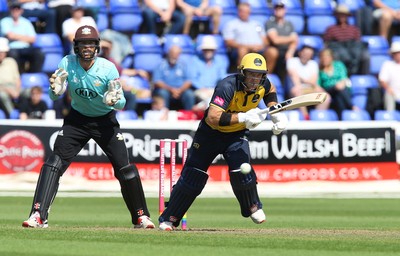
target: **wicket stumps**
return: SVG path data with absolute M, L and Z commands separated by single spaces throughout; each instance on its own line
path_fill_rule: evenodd
M 171 194 L 173 187 L 176 182 L 176 160 L 177 154 L 176 145 L 180 146 L 182 150 L 181 153 L 182 165 L 182 169 L 187 157 L 187 141 L 178 139 L 160 139 L 160 154 L 159 177 L 159 215 L 161 215 L 164 210 L 166 206 L 165 197 L 165 188 L 166 168 L 166 164 L 165 160 L 166 156 L 166 146 L 169 142 L 170 148 L 170 155 L 169 153 L 170 159 L 169 167 L 170 185 L 170 194 Z M 181 226 L 182 230 L 187 230 L 187 218 L 186 214 L 183 216 Z

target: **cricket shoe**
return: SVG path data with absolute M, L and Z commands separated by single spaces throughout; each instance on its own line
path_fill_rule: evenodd
M 159 226 L 159 230 L 164 231 L 170 231 L 174 230 L 174 227 L 172 222 L 166 221 L 165 222 L 161 222 Z
M 48 227 L 48 223 L 47 220 L 43 221 L 41 220 L 40 213 L 37 211 L 30 216 L 28 220 L 24 221 L 22 224 L 23 227 L 30 228 L 46 228 Z
M 251 214 L 250 216 L 253 222 L 257 224 L 261 224 L 261 223 L 265 222 L 266 218 L 264 211 L 262 209 L 258 209 L 258 210 Z
M 134 228 L 153 229 L 156 228 L 154 224 L 148 216 L 144 215 L 138 218 L 138 221 L 136 225 L 134 225 Z

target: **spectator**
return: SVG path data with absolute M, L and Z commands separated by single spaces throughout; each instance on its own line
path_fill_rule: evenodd
M 56 115 L 56 119 L 64 119 L 69 113 L 71 109 L 71 101 L 72 99 L 69 94 L 68 89 L 63 96 L 58 99 L 54 101 L 53 106 L 54 111 L 55 109 Z
M 164 121 L 168 120 L 168 116 L 169 110 L 165 105 L 165 103 L 164 98 L 160 96 L 154 95 L 152 98 L 151 109 L 144 112 L 144 119 L 148 121 Z
M 170 109 L 171 102 L 172 103 L 180 102 L 184 110 L 192 110 L 195 103 L 195 96 L 193 90 L 191 89 L 192 83 L 188 66 L 185 62 L 180 59 L 181 49 L 178 45 L 173 45 L 169 50 L 167 55 L 158 68 L 154 70 L 153 77 L 154 90 L 153 95 L 158 95 L 163 97 L 165 102 L 166 107 Z
M 21 6 L 24 11 L 23 14 L 24 17 L 29 19 L 33 17 L 37 18 L 40 22 L 45 22 L 44 26 L 44 33 L 55 33 L 56 31 L 56 14 L 55 10 L 47 8 L 45 0 L 18 0 L 20 1 L 15 0 L 15 2 L 17 2 L 21 3 Z
M 379 35 L 380 35 L 388 40 L 389 40 L 389 36 L 391 27 L 394 21 L 400 21 L 400 2 L 396 0 L 372 0 L 373 5 L 375 9 L 373 12 L 373 17 L 378 20 L 379 20 Z
M 286 60 L 293 57 L 295 53 L 298 43 L 298 36 L 294 29 L 293 24 L 289 21 L 285 20 L 286 9 L 283 2 L 277 2 L 274 6 L 274 13 L 266 23 L 265 27 L 267 39 L 270 45 L 267 49 L 265 55 L 268 62 L 268 67 L 269 73 L 276 73 L 280 78 L 282 83 L 286 74 Z
M 41 86 L 33 86 L 30 90 L 30 94 L 29 98 L 27 98 L 21 97 L 19 103 L 19 113 L 20 111 L 19 119 L 23 120 L 28 119 L 43 119 L 44 115 L 44 114 L 48 109 L 48 107 L 46 103 L 42 98 L 43 94 L 43 90 Z
M 36 39 L 36 32 L 31 22 L 27 19 L 21 16 L 24 11 L 21 7 L 21 4 L 17 2 L 10 3 L 10 16 L 1 19 L 0 24 L 0 29 L 2 36 L 4 36 L 10 41 L 9 45 L 10 49 L 8 56 L 14 58 L 17 62 L 19 66 L 19 72 L 41 72 L 44 61 L 44 55 L 39 48 L 32 46 Z M 26 69 L 25 68 L 26 60 L 30 66 Z
M 176 5 L 175 0 L 144 0 L 143 17 L 143 23 L 147 33 L 156 34 L 157 30 L 156 28 L 158 20 L 164 23 L 166 27 L 165 32 L 171 34 L 180 34 L 183 32 L 183 28 L 185 20 L 185 16 L 180 12 L 176 10 Z
M 20 74 L 18 69 L 18 65 L 14 58 L 6 57 L 9 50 L 8 40 L 5 38 L 0 38 L 0 107 L 5 113 L 7 118 L 9 118 L 11 113 L 14 109 L 14 102 L 16 102 L 20 94 L 21 84 Z
M 114 63 L 120 75 L 120 80 L 123 87 L 124 95 L 126 99 L 125 110 L 135 110 L 137 105 L 136 101 L 139 99 L 147 98 L 151 97 L 151 93 L 150 89 L 144 88 L 136 84 L 136 80 L 131 78 L 136 76 L 140 77 L 148 82 L 150 76 L 148 72 L 144 70 L 140 69 L 128 68 L 124 68 L 113 58 L 111 54 L 114 47 L 114 43 L 110 40 L 106 39 L 102 39 L 100 43 L 101 51 L 100 56 L 105 58 Z
M 329 93 L 332 99 L 332 103 L 330 107 L 334 109 L 337 113 L 340 118 L 341 112 L 346 109 L 350 109 L 357 110 L 358 108 L 352 104 L 351 97 L 351 92 L 349 87 L 350 83 L 349 79 L 347 75 L 347 70 L 344 64 L 340 61 L 334 60 L 333 53 L 331 49 L 326 48 L 320 52 L 320 67 L 318 83 L 321 87 Z
M 212 34 L 219 34 L 219 28 L 220 20 L 222 13 L 222 8 L 216 5 L 214 6 L 209 6 L 209 0 L 176 0 L 177 7 L 185 16 L 185 21 L 183 29 L 183 34 L 189 34 L 192 25 L 193 17 L 211 16 L 212 26 Z
M 79 6 L 73 6 L 71 14 L 71 18 L 66 19 L 62 24 L 62 31 L 64 46 L 67 55 L 72 49 L 73 41 L 76 32 L 78 28 L 84 25 L 88 25 L 93 27 L 97 29 L 97 25 L 93 17 L 89 16 L 85 16 L 85 11 L 83 7 Z
M 370 55 L 367 46 L 361 40 L 361 30 L 356 26 L 348 24 L 348 17 L 352 15 L 347 5 L 339 4 L 335 11 L 335 15 L 337 20 L 337 24 L 329 26 L 324 34 L 323 38 L 328 48 L 332 49 L 335 55 L 335 59 L 341 60 L 346 65 L 349 75 L 356 74 L 368 74 L 369 72 Z
M 192 70 L 193 79 L 192 84 L 195 90 L 195 95 L 199 103 L 195 105 L 195 110 L 200 111 L 204 111 L 208 106 L 216 85 L 218 81 L 222 79 L 226 76 L 226 72 L 224 64 L 220 60 L 215 57 L 215 52 L 217 48 L 217 43 L 212 35 L 208 35 L 204 37 L 200 46 L 201 52 L 202 50 L 201 56 L 195 58 L 190 66 Z
M 314 59 L 313 61 L 314 53 L 314 48 L 304 44 L 298 52 L 298 57 L 295 57 L 288 59 L 287 64 L 288 82 L 289 96 L 294 97 L 299 96 L 305 94 L 319 92 L 326 92 L 318 84 L 319 69 L 318 64 Z M 330 104 L 330 99 L 326 99 L 323 103 L 316 106 L 315 108 L 320 109 L 328 109 Z M 308 111 L 306 107 L 302 107 L 300 110 L 306 120 L 309 120 L 309 116 Z
M 55 31 L 59 36 L 61 38 L 63 37 L 62 32 L 62 23 L 66 20 L 71 17 L 72 7 L 76 4 L 76 0 L 48 0 L 48 8 L 54 10 L 56 14 Z
M 238 6 L 238 18 L 232 20 L 227 23 L 222 32 L 225 43 L 228 48 L 230 48 L 230 58 L 233 59 L 236 65 L 235 68 L 239 65 L 241 60 L 246 53 L 256 52 L 265 55 L 264 51 L 267 44 L 265 31 L 263 28 L 262 24 L 255 20 L 250 19 L 251 9 L 250 5 L 247 3 L 240 3 Z
M 399 77 L 400 71 L 400 42 L 393 42 L 391 45 L 390 52 L 392 56 L 392 60 L 384 62 L 379 73 L 378 77 L 381 87 L 385 90 L 384 97 L 384 106 L 386 110 L 400 110 L 400 75 Z

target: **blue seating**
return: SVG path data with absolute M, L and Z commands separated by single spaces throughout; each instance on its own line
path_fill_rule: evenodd
M 337 113 L 332 109 L 323 110 L 317 109 L 311 109 L 309 113 L 310 120 L 313 121 L 338 121 L 339 118 L 338 117 Z
M 6 0 L 0 0 L 0 13 L 7 13 L 9 10 L 8 5 L 8 1 Z
M 5 112 L 1 109 L 0 110 L 0 119 L 7 119 L 6 116 Z
M 235 0 L 210 0 L 209 3 L 210 6 L 218 6 L 222 8 L 222 14 L 220 18 L 219 32 L 220 31 L 222 31 L 227 22 L 233 19 L 237 18 L 237 6 Z M 212 22 L 210 25 L 212 26 Z
M 359 9 L 365 6 L 366 5 L 364 0 L 337 0 L 337 4 L 339 5 L 342 4 L 346 5 L 353 14 Z
M 295 32 L 299 34 L 303 34 L 305 26 L 305 19 L 303 15 L 301 14 L 286 14 L 285 17 L 285 19 L 291 22 L 294 28 Z
M 391 60 L 391 58 L 389 54 L 385 54 L 387 55 L 371 55 L 370 58 L 370 73 L 374 75 L 378 75 L 382 66 L 385 61 L 387 61 Z
M 267 77 L 272 84 L 276 87 L 277 92 L 278 102 L 280 102 L 284 100 L 285 98 L 285 90 L 282 84 L 280 79 L 277 74 L 268 74 Z
M 109 2 L 109 10 L 111 21 L 111 29 L 121 32 L 126 33 L 130 33 L 137 32 L 143 20 L 142 13 L 141 9 L 137 0 L 114 0 Z
M 243 3 L 248 3 L 251 7 L 251 19 L 253 19 L 258 20 L 261 24 L 265 24 L 266 20 L 267 22 L 268 17 L 272 15 L 272 10 L 268 7 L 267 2 L 268 1 L 262 0 L 241 0 L 238 2 Z
M 375 35 L 363 35 L 365 36 L 361 36 L 361 41 L 368 43 L 368 49 L 371 55 L 382 54 L 388 54 L 389 52 L 389 44 L 388 40 L 381 36 Z
M 366 109 L 367 101 L 368 97 L 367 94 L 355 94 L 357 95 L 352 95 L 352 99 L 351 97 L 352 103 L 353 105 L 358 107 L 360 109 Z
M 196 54 L 195 50 L 195 46 L 190 36 L 185 34 L 168 34 L 164 36 L 163 54 L 167 54 L 172 45 L 178 45 L 181 49 L 180 59 L 182 59 L 186 61 L 186 62 L 190 62 L 190 59 Z
M 347 110 L 343 110 L 341 114 L 341 120 L 346 121 L 366 121 L 371 120 L 371 118 L 368 112 L 369 111 L 363 110 L 365 109 L 355 110 L 351 110 L 345 109 Z
M 381 121 L 400 121 L 400 111 L 396 110 L 392 111 L 382 110 L 376 110 L 374 113 L 374 120 Z
M 47 93 L 49 89 L 50 84 L 48 79 L 49 79 L 48 75 L 45 73 L 22 73 L 21 76 L 21 85 L 22 89 L 26 89 L 30 88 L 34 86 L 41 86 L 43 90 L 44 93 Z
M 305 15 L 309 16 L 314 15 L 332 15 L 334 10 L 332 4 L 331 6 L 331 1 L 323 0 L 304 0 L 304 9 Z
M 365 96 L 368 92 L 368 88 L 376 88 L 380 85 L 376 77 L 372 75 L 351 75 L 350 78 L 352 86 L 351 88 L 352 90 L 352 95 L 361 94 L 365 94 Z
M 124 120 L 136 120 L 138 119 L 138 115 L 137 115 L 136 111 L 132 110 L 120 110 L 122 111 L 117 111 L 116 114 L 117 120 L 121 121 Z
M 336 18 L 332 15 L 329 14 L 325 15 L 313 15 L 315 14 L 308 16 L 307 21 L 307 32 L 312 35 L 323 35 L 328 27 L 332 25 L 336 24 Z
M 36 39 L 32 46 L 39 47 L 45 56 L 42 71 L 46 73 L 53 73 L 58 67 L 59 63 L 64 56 L 64 51 L 62 43 L 60 37 L 55 33 L 40 33 L 36 35 Z
M 140 89 L 151 90 L 151 86 L 149 81 L 139 76 L 131 76 L 133 77 L 129 77 L 128 84 L 132 84 L 136 89 Z M 139 103 L 151 103 L 152 100 L 151 97 L 147 97 L 149 98 L 136 98 L 136 102 Z
M 300 0 L 273 0 L 272 3 L 274 4 L 278 2 L 283 2 L 285 6 L 286 11 L 286 15 L 304 15 L 304 13 L 302 3 Z
M 163 57 L 161 53 L 136 53 L 133 57 L 132 62 L 133 60 L 133 67 L 136 69 L 142 69 L 147 71 L 151 73 L 158 67 L 163 59 Z
M 14 109 L 10 114 L 10 119 L 15 119 L 13 120 L 18 119 L 19 119 L 19 115 L 20 113 L 18 109 Z
M 312 47 L 315 49 L 315 53 L 317 53 L 324 48 L 324 43 L 322 37 L 318 35 L 299 35 L 299 40 L 297 49 L 300 49 L 303 45 L 307 45 Z
M 162 48 L 157 35 L 153 34 L 133 34 L 131 38 L 132 46 L 135 53 L 162 53 Z
M 108 12 L 106 11 L 99 11 L 97 14 L 97 19 L 96 21 L 97 29 L 101 32 L 109 28 L 109 23 Z

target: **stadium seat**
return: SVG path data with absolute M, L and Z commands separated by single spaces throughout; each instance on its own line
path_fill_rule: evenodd
M 133 33 L 138 31 L 141 24 L 143 20 L 142 13 L 141 9 L 137 0 L 117 0 L 113 1 L 109 1 L 109 10 L 111 22 L 111 29 L 121 32 L 126 33 Z
M 350 77 L 351 83 L 352 95 L 363 94 L 367 95 L 368 91 L 368 88 L 376 88 L 380 85 L 376 77 L 372 75 L 351 75 Z
M 182 51 L 180 55 L 180 58 L 186 60 L 188 63 L 192 57 L 196 54 L 195 47 L 194 43 L 189 35 L 181 34 L 166 34 L 164 38 L 163 51 L 164 54 L 167 54 L 170 48 L 174 45 L 176 45 L 180 46 Z
M 279 102 L 283 101 L 285 98 L 285 90 L 282 84 L 280 79 L 277 74 L 268 74 L 267 77 L 271 83 L 275 86 L 277 91 L 278 101 Z
M 36 35 L 36 40 L 33 44 L 33 46 L 40 48 L 43 53 L 45 57 L 44 59 L 44 63 L 42 68 L 42 72 L 49 73 L 53 73 L 58 67 L 59 63 L 64 56 L 64 49 L 60 37 L 55 33 L 40 33 Z
M 337 4 L 339 5 L 342 4 L 346 5 L 353 14 L 359 9 L 365 6 L 366 5 L 364 0 L 337 0 Z
M 338 121 L 338 116 L 336 112 L 332 109 L 323 110 L 315 109 L 311 109 L 309 112 L 309 116 L 311 121 Z
M 313 15 L 315 14 L 308 16 L 307 21 L 307 32 L 312 35 L 323 35 L 328 27 L 332 25 L 336 24 L 336 18 L 332 15 L 329 14 L 325 15 Z
M 352 103 L 353 105 L 358 107 L 360 109 L 366 109 L 367 102 L 368 98 L 367 94 L 358 94 L 356 95 L 352 95 L 352 99 L 351 97 Z
M 388 40 L 381 36 L 375 35 L 363 35 L 365 36 L 361 36 L 361 41 L 368 43 L 368 49 L 371 55 L 381 54 L 385 55 L 389 53 L 389 44 Z
M 130 85 L 134 86 L 136 89 L 140 89 L 151 90 L 151 86 L 149 81 L 139 76 L 133 76 L 126 78 L 127 80 L 127 84 Z M 152 100 L 151 97 L 147 97 L 149 98 L 136 98 L 136 102 L 139 103 L 151 103 Z
M 151 73 L 158 67 L 163 59 L 163 57 L 161 53 L 135 53 L 133 57 L 132 61 L 134 69 L 142 69 L 147 71 Z
M 302 5 L 302 1 L 300 0 L 273 0 L 272 3 L 273 3 L 272 5 L 278 2 L 282 2 L 285 4 L 286 14 L 287 15 L 304 15 L 303 7 Z
M 210 0 L 209 3 L 210 6 L 218 6 L 222 8 L 223 14 L 223 15 L 225 14 L 236 15 L 237 13 L 237 8 L 236 1 L 234 0 Z
M 299 49 L 304 45 L 308 45 L 314 48 L 316 52 L 314 53 L 317 53 L 324 48 L 324 43 L 322 37 L 318 35 L 299 35 L 299 40 L 297 49 Z
M 381 121 L 400 121 L 400 111 L 396 110 L 392 111 L 382 110 L 376 110 L 374 113 L 374 120 Z
M 5 112 L 1 109 L 0 110 L 0 119 L 7 119 L 6 116 Z
M 49 109 L 52 109 L 53 107 L 54 102 L 50 97 L 48 93 L 43 93 L 42 98 L 43 101 L 45 101 Z
M 116 114 L 117 120 L 121 121 L 122 120 L 136 120 L 138 119 L 138 115 L 137 115 L 136 111 L 132 110 L 119 110 L 121 111 L 117 111 Z
M 101 32 L 109 28 L 109 23 L 108 12 L 106 11 L 99 11 L 97 14 L 97 18 L 96 23 L 98 30 Z
M 400 36 L 396 35 L 395 35 L 393 36 L 392 36 L 391 40 L 392 44 L 394 42 L 400 41 Z
M 343 110 L 341 114 L 341 120 L 346 121 L 367 121 L 372 119 L 367 111 L 362 109 L 358 110 L 351 110 L 345 109 L 347 110 Z
M 43 90 L 44 93 L 47 93 L 49 89 L 50 84 L 48 78 L 49 80 L 49 76 L 45 73 L 22 73 L 21 76 L 21 85 L 22 89 L 26 89 L 30 88 L 34 86 L 41 86 Z
M 332 15 L 334 10 L 332 4 L 331 6 L 331 1 L 323 0 L 304 0 L 304 11 L 306 16 L 317 15 Z
M 251 7 L 251 19 L 253 19 L 258 20 L 261 24 L 265 24 L 265 23 L 269 17 L 270 16 L 273 14 L 272 9 L 268 7 L 267 2 L 268 1 L 262 0 L 241 0 L 238 2 L 243 3 L 248 3 Z
M 285 19 L 291 22 L 294 27 L 295 33 L 296 31 L 299 35 L 302 34 L 303 34 L 305 26 L 305 19 L 303 15 L 301 14 L 286 14 L 285 17 Z
M 8 4 L 8 0 L 0 0 L 0 13 L 7 13 L 9 11 Z
M 373 75 L 378 75 L 382 66 L 385 61 L 387 61 L 391 60 L 391 58 L 389 54 L 384 54 L 386 55 L 377 54 L 379 55 L 371 55 L 370 58 L 370 73 Z
M 19 119 L 19 115 L 20 113 L 18 109 L 14 109 L 10 114 L 10 119 L 15 119 L 13 120 L 18 119 Z
M 157 35 L 153 34 L 133 34 L 131 38 L 132 46 L 135 53 L 162 53 L 162 48 Z

